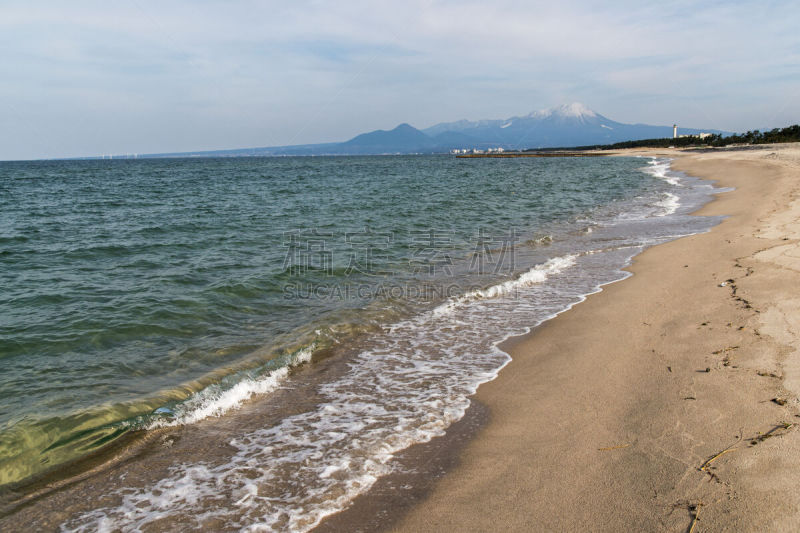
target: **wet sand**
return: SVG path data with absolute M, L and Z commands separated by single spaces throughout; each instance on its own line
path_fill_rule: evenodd
M 466 445 L 448 433 L 427 457 L 419 456 L 412 463 L 455 465 L 432 481 L 413 503 L 386 477 L 381 496 L 374 490 L 356 501 L 354 506 L 322 523 L 319 530 L 472 531 L 752 531 L 795 531 L 800 529 L 800 434 L 795 423 L 800 422 L 800 241 L 800 146 L 780 145 L 751 149 L 687 153 L 661 150 L 646 153 L 675 157 L 674 168 L 737 190 L 723 194 L 696 214 L 730 216 L 711 231 L 651 248 L 638 256 L 629 270 L 636 275 L 606 288 L 526 336 L 508 341 L 504 346 L 514 358 L 497 379 L 480 387 L 475 399 L 488 410 L 488 421 Z

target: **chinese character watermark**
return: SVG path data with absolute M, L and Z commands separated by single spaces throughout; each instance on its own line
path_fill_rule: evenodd
M 283 264 L 283 270 L 295 275 L 303 274 L 313 270 L 320 271 L 329 276 L 333 276 L 333 259 L 332 252 L 326 248 L 326 240 L 333 238 L 333 233 L 323 233 L 316 229 L 306 231 L 293 231 L 284 233 L 284 245 L 289 248 Z

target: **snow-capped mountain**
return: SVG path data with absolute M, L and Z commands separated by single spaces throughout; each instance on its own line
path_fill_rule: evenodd
M 514 149 L 575 146 L 613 143 L 622 141 L 649 138 L 672 137 L 672 126 L 655 126 L 640 124 L 625 124 L 614 121 L 592 110 L 580 103 L 571 103 L 501 120 L 461 121 L 437 124 L 421 131 L 429 135 L 438 135 L 448 131 L 461 133 L 473 139 L 483 147 L 487 145 L 501 146 L 507 149 Z M 718 130 L 701 130 L 693 128 L 681 128 L 681 134 L 708 132 L 718 133 Z
M 572 121 L 585 124 L 600 116 L 580 103 L 573 103 L 535 111 L 520 117 L 512 117 L 502 120 L 486 120 L 474 121 L 462 120 L 455 122 L 437 124 L 422 131 L 430 135 L 435 135 L 447 131 L 473 131 L 485 128 L 496 128 L 505 129 L 512 126 L 516 122 L 519 127 L 519 121 L 531 121 L 552 120 L 565 122 Z
M 555 108 L 549 108 L 529 113 L 526 118 L 537 118 L 541 119 L 556 116 L 564 118 L 574 118 L 582 121 L 588 119 L 594 118 L 598 116 L 595 112 L 589 109 L 582 104 L 577 102 L 575 103 L 562 105 Z

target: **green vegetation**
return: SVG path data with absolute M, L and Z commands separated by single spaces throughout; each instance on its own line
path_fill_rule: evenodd
M 727 136 L 712 134 L 702 138 L 698 136 L 690 136 L 675 138 L 664 138 L 627 141 L 606 145 L 598 145 L 575 147 L 569 149 L 573 150 L 608 150 L 630 148 L 640 148 L 649 147 L 653 148 L 682 147 L 721 147 L 736 144 L 748 145 L 795 142 L 800 142 L 800 125 L 793 125 L 785 128 L 776 128 L 766 132 L 754 131 L 749 131 L 743 134 L 734 134 Z M 529 149 L 524 151 L 540 151 L 561 150 L 565 149 L 552 148 L 543 150 Z

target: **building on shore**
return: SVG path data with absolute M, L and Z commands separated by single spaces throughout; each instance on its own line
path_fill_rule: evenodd
M 678 135 L 677 130 L 677 126 L 675 123 L 673 126 L 673 139 L 691 137 L 699 137 L 700 139 L 704 139 L 714 134 L 711 133 L 706 133 L 704 132 L 696 134 L 688 134 Z
M 695 137 L 699 137 L 700 139 L 704 139 L 714 134 L 710 133 L 707 133 L 703 132 L 704 133 L 693 134 L 689 134 L 679 135 L 678 138 Z

